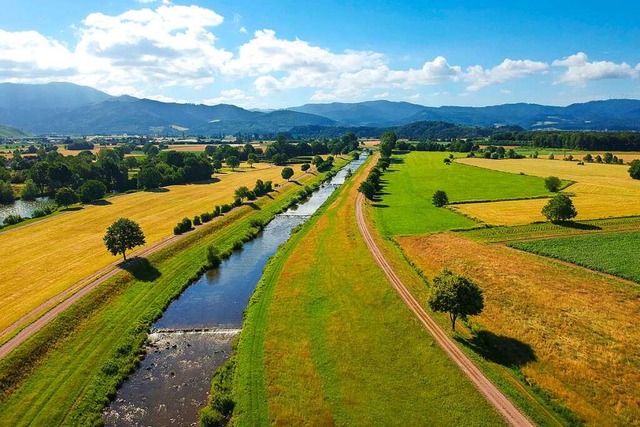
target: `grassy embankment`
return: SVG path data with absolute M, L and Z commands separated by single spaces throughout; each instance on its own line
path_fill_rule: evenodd
M 106 229 L 113 221 L 124 216 L 138 222 L 145 234 L 148 247 L 172 235 L 174 225 L 185 216 L 192 217 L 206 211 L 212 211 L 214 206 L 231 202 L 236 188 L 243 185 L 253 188 L 257 179 L 282 183 L 280 166 L 216 175 L 214 183 L 171 186 L 152 192 L 141 192 L 113 197 L 98 205 L 88 205 L 78 211 L 69 211 L 31 223 L 27 226 L 0 232 L 0 270 L 3 278 L 0 284 L 0 305 L 6 308 L 0 313 L 0 331 L 44 302 L 119 259 L 106 251 L 102 239 Z M 297 177 L 301 176 L 298 168 Z
M 131 273 L 124 273 L 107 282 L 85 297 L 0 362 L 0 424 L 17 426 L 22 425 L 89 425 L 101 422 L 101 410 L 115 394 L 116 388 L 134 368 L 139 357 L 138 353 L 147 335 L 148 328 L 170 302 L 193 280 L 198 276 L 206 262 L 206 247 L 212 243 L 224 253 L 258 231 L 250 225 L 255 221 L 267 221 L 295 198 L 301 186 L 292 184 L 281 188 L 279 194 L 257 200 L 255 207 L 245 206 L 235 210 L 193 233 L 177 243 L 153 255 Z M 310 185 L 320 180 L 324 174 L 306 176 L 299 182 Z M 337 161 L 337 167 L 345 161 Z
M 269 263 L 259 287 L 250 304 L 237 350 L 233 395 L 237 403 L 233 418 L 237 426 L 288 425 L 497 425 L 503 423 L 497 414 L 438 346 L 405 306 L 376 265 L 357 227 L 354 213 L 358 178 L 366 176 L 367 165 L 343 186 L 311 220 L 303 226 Z
M 457 336 L 467 353 L 475 353 L 474 358 L 487 374 L 518 404 L 530 404 L 525 410 L 536 422 L 543 424 L 579 422 L 577 418 L 562 407 L 567 406 L 584 421 L 600 425 L 618 425 L 638 423 L 638 387 L 640 372 L 637 366 L 638 334 L 632 331 L 634 315 L 639 309 L 638 302 L 639 290 L 619 281 L 594 275 L 582 269 L 561 264 L 500 246 L 483 244 L 483 240 L 497 241 L 574 233 L 595 233 L 585 237 L 602 238 L 607 230 L 625 230 L 638 225 L 639 217 L 582 222 L 571 228 L 548 224 L 533 224 L 519 227 L 501 227 L 475 230 L 454 234 L 449 233 L 426 236 L 395 237 L 410 262 L 429 277 L 446 267 L 467 275 L 479 284 L 485 293 L 486 307 L 482 315 L 474 318 Z M 448 216 L 446 211 L 433 209 L 427 216 L 416 211 L 402 215 L 397 206 L 388 202 L 387 215 L 382 217 L 377 211 L 376 220 L 440 224 L 437 215 Z M 397 167 L 401 170 L 387 175 L 390 184 L 384 190 L 396 195 L 407 191 L 404 181 L 420 176 L 419 165 L 408 162 Z M 426 289 L 413 288 L 413 292 L 425 302 Z M 419 190 L 433 185 L 417 181 L 414 185 Z M 494 163 L 516 163 L 520 161 L 490 161 Z M 434 164 L 433 176 L 438 176 L 438 165 Z M 407 178 L 399 179 L 404 168 Z M 445 326 L 446 319 L 436 316 Z M 462 237 L 474 237 L 474 241 Z
M 563 260 L 589 268 L 625 278 L 640 283 L 640 259 L 638 255 L 638 248 L 640 244 L 640 232 L 623 232 L 592 235 L 539 240 L 535 241 L 510 243 L 510 246 L 540 255 L 551 257 Z
M 514 173 L 522 173 L 540 177 L 555 176 L 576 182 L 564 191 L 574 194 L 572 198 L 578 213 L 577 220 L 581 220 L 640 215 L 640 181 L 631 179 L 627 165 L 589 164 L 579 165 L 575 162 L 556 160 L 535 159 L 503 160 L 499 161 L 475 158 L 469 158 L 455 161 L 463 164 L 476 166 L 492 170 Z M 544 220 L 541 211 L 546 202 L 545 200 L 521 200 L 497 202 L 488 204 L 466 204 L 455 207 L 465 214 L 490 224 L 503 225 L 519 225 Z
M 384 175 L 383 180 L 388 185 L 381 200 L 377 205 L 376 215 L 381 232 L 386 236 L 418 234 L 448 230 L 454 228 L 467 228 L 477 225 L 474 221 L 454 212 L 434 207 L 432 203 L 433 193 L 437 190 L 445 190 L 451 203 L 459 202 L 543 197 L 551 195 L 545 189 L 543 180 L 537 177 L 517 175 L 478 168 L 460 164 L 456 161 L 448 167 L 442 161 L 449 153 L 413 152 L 405 155 L 397 155 L 393 157 L 395 163 L 389 172 Z

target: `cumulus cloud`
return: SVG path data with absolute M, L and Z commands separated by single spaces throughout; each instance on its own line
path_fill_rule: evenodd
M 507 58 L 500 64 L 490 69 L 486 69 L 478 65 L 468 67 L 464 79 L 472 83 L 466 89 L 470 91 L 476 91 L 486 86 L 505 83 L 511 80 L 528 76 L 540 73 L 547 72 L 549 68 L 547 63 L 529 60 L 512 60 Z
M 207 105 L 230 104 L 242 105 L 252 101 L 256 98 L 239 89 L 230 89 L 221 91 L 218 97 L 203 100 L 202 103 Z
M 55 40 L 49 39 L 35 31 L 13 32 L 8 32 L 0 29 L 0 76 L 3 81 L 9 81 L 17 83 L 24 82 L 35 82 L 46 81 L 52 78 L 57 79 L 63 79 L 74 75 L 78 72 L 75 56 L 64 45 Z
M 590 62 L 588 56 L 583 52 L 579 52 L 575 54 L 562 59 L 553 61 L 552 65 L 556 67 L 563 67 L 567 69 L 556 83 L 567 83 L 581 85 L 585 85 L 588 81 L 608 79 L 626 79 L 637 78 L 640 74 L 640 63 L 635 68 L 625 62 L 618 64 L 607 61 L 596 61 Z

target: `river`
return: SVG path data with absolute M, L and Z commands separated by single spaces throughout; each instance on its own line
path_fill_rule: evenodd
M 364 154 L 358 159 L 345 166 L 330 182 L 325 183 L 304 202 L 275 217 L 257 237 L 235 252 L 216 269 L 208 271 L 167 308 L 162 317 L 153 325 L 146 350 L 147 354 L 140 367 L 123 385 L 112 404 L 103 412 L 106 426 L 189 425 L 197 426 L 199 410 L 207 403 L 212 373 L 230 357 L 232 340 L 240 332 L 244 310 L 261 276 L 268 259 L 275 254 L 279 246 L 288 240 L 293 228 L 305 222 L 331 195 L 345 180 L 349 169 L 354 171 L 364 163 L 366 158 Z

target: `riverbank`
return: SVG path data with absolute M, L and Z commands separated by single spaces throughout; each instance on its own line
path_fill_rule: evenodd
M 206 248 L 212 244 L 224 254 L 258 232 L 254 224 L 266 223 L 298 196 L 301 186 L 292 184 L 279 188 L 279 194 L 273 199 L 265 197 L 257 201 L 254 207 L 247 205 L 231 212 L 207 227 L 193 233 L 178 243 L 155 254 L 130 272 L 124 272 L 95 290 L 0 362 L 0 421 L 12 425 L 22 425 L 30 423 L 53 425 L 64 424 L 84 425 L 102 422 L 101 410 L 115 395 L 117 388 L 135 369 L 140 359 L 140 351 L 146 339 L 150 325 L 177 296 L 192 282 L 199 277 L 207 263 Z M 299 183 L 309 185 L 323 180 L 326 174 L 308 175 Z M 336 160 L 336 169 L 345 164 L 347 160 Z

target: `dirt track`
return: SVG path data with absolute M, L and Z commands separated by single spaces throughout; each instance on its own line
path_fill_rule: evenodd
M 417 317 L 438 343 L 484 396 L 487 400 L 504 418 L 510 425 L 521 427 L 533 425 L 484 375 L 458 347 L 431 317 L 427 313 L 404 285 L 391 266 L 386 260 L 373 238 L 368 228 L 363 212 L 364 197 L 359 193 L 356 205 L 356 217 L 360 231 L 364 238 L 370 251 L 378 264 L 382 269 L 394 288 L 409 308 Z

